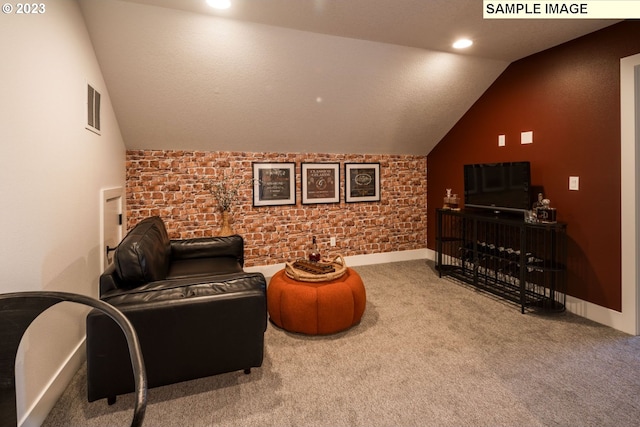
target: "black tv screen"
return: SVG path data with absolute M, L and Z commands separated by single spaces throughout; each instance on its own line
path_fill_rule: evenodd
M 491 209 L 495 211 L 523 211 L 531 209 L 530 178 L 530 162 L 506 162 L 502 163 L 493 163 L 464 165 L 464 207 Z

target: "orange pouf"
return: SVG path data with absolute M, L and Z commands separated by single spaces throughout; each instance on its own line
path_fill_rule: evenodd
M 284 270 L 279 271 L 271 278 L 267 290 L 268 311 L 272 322 L 276 325 L 288 331 L 309 334 L 330 334 L 347 329 L 360 322 L 362 316 L 365 310 L 366 296 L 364 285 L 358 273 L 349 268 L 343 276 L 335 280 L 324 282 L 307 282 L 297 281 L 287 276 Z

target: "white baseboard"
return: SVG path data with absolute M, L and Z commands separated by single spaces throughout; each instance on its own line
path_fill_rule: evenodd
M 566 309 L 567 311 L 601 324 L 632 335 L 637 335 L 634 319 L 630 316 L 623 315 L 623 313 L 601 306 L 571 296 L 567 296 Z
M 68 357 L 54 374 L 48 384 L 46 384 L 42 391 L 18 422 L 19 427 L 37 427 L 41 426 L 51 410 L 55 405 L 72 380 L 74 376 L 86 358 L 85 343 L 85 339 L 82 339 Z
M 372 254 L 358 255 L 345 257 L 345 262 L 350 266 L 355 266 L 377 264 L 424 259 L 428 259 L 432 260 L 435 259 L 435 252 L 429 249 L 425 248 L 421 249 Z
M 345 263 L 349 266 L 356 266 L 396 262 L 423 259 L 435 260 L 435 251 L 425 248 L 421 249 L 371 254 L 356 255 L 345 257 Z M 244 271 L 253 272 L 260 272 L 268 279 L 286 266 L 283 262 L 278 264 L 268 265 L 262 266 L 246 267 Z

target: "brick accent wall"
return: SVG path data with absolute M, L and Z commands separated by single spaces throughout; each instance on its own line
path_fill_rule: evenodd
M 232 183 L 247 181 L 240 189 L 238 202 L 231 210 L 233 230 L 245 238 L 245 266 L 267 265 L 281 263 L 305 256 L 315 234 L 322 256 L 342 255 L 347 256 L 426 248 L 427 231 L 426 208 L 426 156 L 389 155 L 308 154 L 184 151 L 162 150 L 131 150 L 127 152 L 126 171 L 126 206 L 129 229 L 148 216 L 159 215 L 165 221 L 170 239 L 180 239 L 218 235 L 222 216 L 207 186 L 208 182 L 224 179 Z M 296 162 L 296 205 L 253 207 L 252 162 Z M 302 205 L 300 177 L 301 162 L 340 162 L 340 204 Z M 380 162 L 381 202 L 344 203 L 344 162 Z M 330 247 L 330 237 L 336 237 L 336 247 Z

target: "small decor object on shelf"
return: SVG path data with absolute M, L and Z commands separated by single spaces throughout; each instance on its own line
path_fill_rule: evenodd
M 543 193 L 539 193 L 537 199 L 534 203 L 532 207 L 532 211 L 535 213 L 536 213 L 538 208 L 543 208 L 544 206 L 543 202 L 544 198 L 543 197 Z
M 454 210 L 459 210 L 459 199 L 457 194 L 452 194 L 454 195 L 450 197 L 449 204 L 451 209 Z
M 446 189 L 446 195 L 444 196 L 444 200 L 443 209 L 446 209 L 459 210 L 459 199 L 457 194 L 452 194 L 452 189 Z
M 443 205 L 443 209 L 450 209 L 450 206 L 449 201 L 452 194 L 452 189 L 448 188 L 450 189 L 446 189 L 446 194 L 444 197 Z
M 319 262 L 321 258 L 320 253 L 319 253 L 316 240 L 316 236 L 313 236 L 312 241 L 312 245 L 309 251 L 308 256 L 309 261 L 314 262 Z
M 526 223 L 536 223 L 537 221 L 535 211 L 531 210 L 528 210 L 524 212 L 524 219 Z
M 550 200 L 544 198 L 542 193 L 539 193 L 537 201 L 533 205 L 532 209 L 538 222 L 552 223 L 556 221 L 556 209 L 550 207 Z

